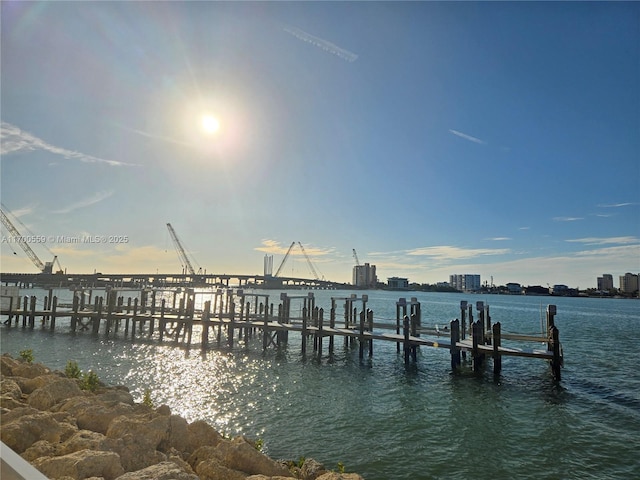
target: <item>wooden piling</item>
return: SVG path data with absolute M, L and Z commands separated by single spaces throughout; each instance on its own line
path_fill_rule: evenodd
M 80 301 L 80 300 L 76 294 L 74 294 L 72 307 L 71 324 L 71 328 L 72 332 L 76 332 L 78 317 L 78 312 Z
M 322 308 L 318 310 L 318 319 L 317 342 L 317 351 L 319 360 L 322 356 L 323 329 L 323 317 L 324 311 Z
M 166 328 L 165 309 L 165 299 L 163 298 L 161 302 L 160 316 L 159 325 L 159 338 L 160 342 L 162 342 Z
M 559 333 L 558 328 L 554 325 L 551 329 L 551 338 L 552 344 L 553 358 L 551 362 L 552 373 L 556 381 L 561 381 L 561 369 L 562 363 L 561 350 L 561 346 L 559 340 Z
M 211 301 L 209 300 L 204 303 L 204 310 L 202 316 L 202 348 L 205 349 L 208 344 L 208 340 L 210 324 L 210 319 Z
M 461 363 L 460 349 L 457 344 L 460 340 L 460 333 L 461 329 L 459 320 L 457 319 L 450 322 L 450 344 L 451 366 L 453 372 L 457 371 Z
M 54 331 L 56 320 L 56 313 L 58 300 L 57 296 L 54 296 L 52 300 L 51 310 L 52 316 L 51 314 L 50 329 L 52 331 Z
M 31 296 L 30 299 L 30 307 L 29 324 L 29 328 L 32 329 L 35 327 L 35 320 L 36 300 L 36 296 Z
M 97 312 L 91 315 L 92 331 L 95 335 L 99 333 L 100 322 L 102 317 L 103 301 L 103 297 L 99 297 L 97 307 Z
M 373 335 L 373 311 L 374 310 L 368 309 L 367 312 L 368 327 L 368 331 Z M 370 340 L 369 341 L 369 357 L 373 357 L 373 336 L 372 336 Z
M 502 357 L 499 351 L 501 344 L 501 326 L 500 322 L 496 322 L 492 327 L 493 361 L 494 375 L 499 375 L 501 371 L 502 363 Z
M 404 341 L 403 345 L 404 353 L 404 359 L 405 365 L 409 365 L 410 351 L 409 339 L 410 335 L 410 322 L 409 318 L 406 314 L 403 319 L 403 331 Z
M 359 323 L 359 358 L 361 359 L 363 358 L 364 348 L 364 340 L 365 318 L 365 312 L 364 310 L 360 312 Z

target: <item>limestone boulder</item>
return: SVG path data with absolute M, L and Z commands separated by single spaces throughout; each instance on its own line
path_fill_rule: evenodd
M 73 379 L 65 378 L 60 378 L 55 381 L 34 390 L 29 397 L 28 404 L 34 408 L 41 410 L 49 410 L 58 403 L 71 397 L 81 396 L 85 395 Z
M 314 480 L 328 472 L 323 465 L 319 462 L 311 458 L 307 458 L 304 462 L 301 469 L 301 475 L 304 480 Z
M 114 480 L 125 473 L 120 461 L 119 457 L 115 452 L 87 450 L 83 450 L 66 455 L 61 456 L 36 459 L 33 463 L 36 468 L 49 478 L 59 478 L 64 476 L 68 476 L 77 479 L 86 479 L 92 477 L 100 477 L 106 480 Z
M 41 440 L 36 442 L 24 451 L 21 455 L 26 461 L 32 462 L 37 459 L 43 457 L 49 457 L 56 456 L 60 455 L 60 444 L 53 444 L 45 440 Z
M 0 395 L 10 397 L 18 400 L 21 399 L 23 392 L 18 383 L 13 380 L 9 378 L 3 378 L 0 382 Z
M 41 364 L 35 363 L 30 363 L 22 361 L 18 361 L 11 369 L 11 376 L 29 378 L 35 378 L 39 376 L 51 373 L 51 372 L 48 368 Z
M 189 439 L 188 424 L 185 419 L 177 415 L 171 415 L 167 417 L 168 419 L 168 426 L 165 438 L 158 446 L 159 450 L 166 452 L 173 448 L 180 452 L 188 450 L 189 444 Z
M 79 430 L 61 445 L 61 454 L 68 454 L 83 450 L 104 450 L 107 438 L 102 434 L 88 430 Z
M 37 389 L 59 380 L 66 377 L 62 377 L 58 374 L 54 373 L 49 373 L 32 378 L 20 377 L 13 377 L 19 384 L 22 390 L 26 394 L 30 394 Z
M 187 448 L 183 450 L 189 453 L 193 452 L 201 446 L 216 446 L 224 439 L 212 426 L 201 420 L 199 420 L 189 424 L 187 427 L 188 439 L 187 444 Z
M 216 446 L 216 455 L 220 460 L 223 465 L 231 469 L 241 471 L 249 475 L 261 474 L 269 476 L 278 476 L 291 477 L 293 476 L 286 467 L 261 453 L 255 448 L 254 444 L 245 438 L 240 436 L 230 441 L 223 440 Z
M 71 415 L 75 418 L 79 428 L 96 432 L 106 434 L 109 426 L 114 419 L 123 415 L 128 415 L 133 414 L 134 410 L 133 406 L 127 403 L 120 402 L 107 405 L 93 397 L 74 397 L 61 404 L 59 408 L 59 412 L 65 412 Z
M 143 417 L 132 417 L 123 415 L 116 418 L 111 422 L 105 436 L 109 438 L 130 438 L 142 447 L 150 448 L 155 450 L 167 437 L 169 428 L 169 417 L 160 416 L 150 419 Z
M 201 480 L 244 480 L 248 475 L 244 472 L 232 469 L 222 464 L 222 462 L 217 457 L 212 457 L 199 463 L 195 470 Z
M 135 402 L 133 397 L 125 387 L 116 387 L 108 390 L 96 396 L 95 398 L 107 406 L 113 406 L 121 403 L 133 406 Z
M 19 454 L 22 453 L 36 442 L 40 440 L 45 440 L 51 443 L 58 443 L 67 439 L 75 432 L 75 428 L 71 424 L 57 422 L 50 413 L 44 412 L 24 415 L 9 421 L 3 418 L 3 424 L 0 434 L 2 441 Z
M 355 473 L 347 473 L 329 472 L 324 474 L 317 478 L 317 480 L 364 480 L 363 477 Z
M 200 480 L 198 476 L 193 473 L 186 472 L 177 464 L 171 461 L 165 461 L 134 472 L 125 473 L 116 479 L 119 480 Z

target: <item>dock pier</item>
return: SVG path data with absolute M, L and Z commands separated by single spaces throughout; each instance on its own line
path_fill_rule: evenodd
M 281 293 L 277 307 L 270 300 L 270 295 L 248 293 L 243 290 L 222 289 L 204 292 L 187 289 L 141 291 L 139 296 L 125 298 L 115 289 L 105 289 L 106 297 L 97 295 L 92 299 L 90 290 L 76 292 L 70 305 L 61 305 L 51 291 L 40 303 L 34 295 L 4 302 L 0 314 L 5 317 L 4 328 L 20 327 L 34 329 L 39 318 L 40 328 L 52 331 L 66 330 L 76 334 L 85 332 L 95 335 L 122 336 L 132 339 L 143 337 L 160 342 L 172 342 L 191 348 L 195 329 L 199 336 L 201 348 L 222 347 L 225 339 L 227 348 L 233 348 L 235 339 L 248 345 L 251 339 L 261 333 L 263 351 L 287 345 L 290 333 L 299 333 L 301 337 L 301 352 L 304 356 L 313 345 L 313 355 L 321 358 L 323 354 L 323 339 L 328 336 L 328 354 L 333 355 L 336 337 L 344 337 L 345 348 L 358 342 L 360 359 L 373 356 L 374 342 L 395 342 L 397 354 L 403 353 L 405 365 L 417 363 L 417 350 L 422 347 L 438 348 L 449 351 L 451 368 L 455 372 L 463 368 L 469 353 L 473 372 L 483 372 L 487 356 L 492 358 L 494 375 L 500 375 L 503 355 L 548 360 L 554 378 L 560 382 L 563 357 L 558 328 L 555 324 L 556 305 L 547 306 L 546 334 L 528 335 L 503 332 L 501 322 L 492 323 L 488 305 L 476 301 L 478 317 L 474 322 L 473 305 L 460 301 L 460 315 L 443 328 L 423 326 L 421 305 L 416 298 L 397 300 L 395 324 L 390 321 L 374 321 L 374 312 L 367 307 L 368 296 L 332 297 L 327 325 L 324 309 L 316 306 L 313 292 L 298 296 Z M 514 345 L 522 342 L 538 344 L 538 348 L 522 348 Z M 211 299 L 199 302 L 203 307 L 196 308 L 198 295 L 209 295 Z M 292 304 L 296 305 L 301 316 L 294 318 Z M 342 305 L 343 320 L 339 322 L 337 313 Z

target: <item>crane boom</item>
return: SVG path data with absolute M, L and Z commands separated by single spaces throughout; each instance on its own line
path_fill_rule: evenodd
M 319 277 L 314 267 L 301 242 L 297 242 L 300 247 L 312 272 L 316 280 L 319 280 Z
M 295 241 L 293 242 L 292 242 L 287 251 L 283 259 L 274 276 L 277 277 L 281 271 L 285 264 L 294 245 L 295 245 Z
M 10 234 L 20 246 L 29 258 L 33 263 L 40 271 L 44 273 L 47 267 L 38 257 L 28 244 L 20 234 L 20 233 L 5 214 L 4 210 L 0 209 L 1 219 L 2 224 L 6 227 Z
M 187 273 L 195 276 L 196 273 L 186 253 L 179 240 L 175 231 L 170 223 L 167 223 L 167 227 L 171 236 L 175 248 L 179 256 L 181 261 L 185 266 Z
M 353 256 L 355 260 L 356 264 L 356 266 L 360 266 L 360 263 L 355 249 L 353 249 Z

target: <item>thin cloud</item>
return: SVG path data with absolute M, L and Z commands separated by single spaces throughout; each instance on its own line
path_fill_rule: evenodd
M 554 217 L 553 220 L 559 222 L 570 222 L 584 220 L 584 218 L 582 217 Z
M 112 166 L 136 166 L 138 165 L 112 160 L 104 159 L 53 145 L 7 122 L 1 122 L 0 127 L 0 155 L 7 155 L 18 152 L 27 152 L 40 150 L 49 152 L 70 160 L 76 160 L 87 163 L 100 163 Z
M 92 196 L 70 205 L 62 209 L 56 210 L 51 213 L 58 214 L 66 214 L 78 209 L 87 207 L 95 204 L 100 202 L 113 195 L 114 191 L 106 191 L 102 192 L 98 192 Z
M 530 227 L 528 226 L 524 226 L 526 227 L 520 227 L 517 229 L 523 231 L 526 230 L 530 230 Z
M 503 255 L 512 252 L 508 249 L 467 249 L 451 246 L 435 246 L 431 247 L 427 247 L 419 248 L 407 251 L 407 254 L 413 256 L 425 256 L 434 258 L 438 260 L 456 260 L 473 258 L 482 256 L 497 255 Z
M 632 202 L 624 202 L 626 203 L 608 204 L 601 204 L 597 205 L 598 207 L 603 208 L 618 208 L 628 206 L 636 205 L 638 203 Z
M 486 240 L 495 241 L 508 241 L 513 239 L 509 237 L 492 237 L 494 238 L 489 238 Z
M 254 250 L 263 252 L 270 254 L 285 255 L 289 249 L 291 244 L 284 246 L 278 241 L 270 239 L 266 239 L 262 240 L 262 246 L 253 248 Z M 335 250 L 332 248 L 322 248 L 311 246 L 305 246 L 303 243 L 304 249 L 308 256 L 323 256 L 332 254 Z M 295 245 L 291 248 L 290 255 L 304 255 L 297 241 Z
M 640 239 L 636 237 L 632 236 L 625 236 L 621 237 L 607 237 L 603 238 L 599 237 L 589 237 L 577 239 L 569 239 L 565 242 L 576 243 L 582 243 L 586 245 L 596 245 L 619 244 L 633 244 L 640 243 Z
M 449 129 L 448 131 L 454 135 L 455 135 L 466 140 L 479 144 L 486 144 L 486 142 L 478 138 L 464 133 L 453 129 Z
M 321 38 L 314 36 L 296 27 L 285 26 L 284 31 L 305 42 L 312 44 L 349 62 L 353 62 L 358 59 L 358 55 Z

